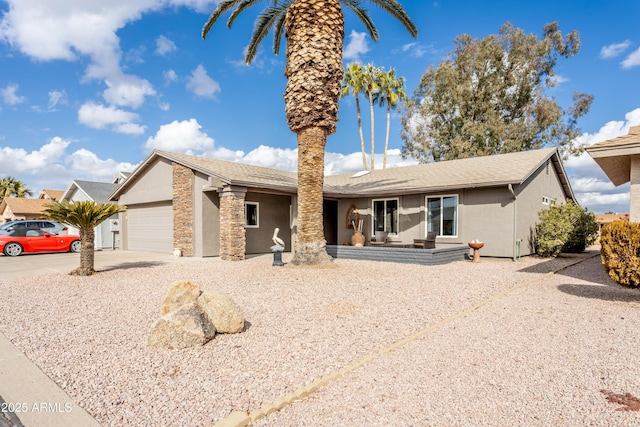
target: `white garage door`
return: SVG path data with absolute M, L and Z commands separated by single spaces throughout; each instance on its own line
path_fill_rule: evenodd
M 152 203 L 141 205 L 129 205 L 127 208 L 127 230 L 128 250 L 134 250 L 173 253 L 173 214 L 171 201 L 164 202 Z

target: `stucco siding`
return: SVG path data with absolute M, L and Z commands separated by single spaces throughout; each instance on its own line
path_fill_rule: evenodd
M 516 239 L 521 240 L 520 247 L 520 256 L 530 255 L 534 253 L 534 241 L 535 225 L 538 221 L 539 213 L 542 209 L 548 209 L 555 202 L 559 204 L 567 203 L 561 183 L 555 170 L 550 161 L 539 169 L 526 181 L 521 185 L 516 188 L 517 198 L 517 228 Z
M 155 202 L 162 201 L 171 201 L 173 197 L 172 174 L 172 167 L 170 161 L 160 158 L 135 177 L 135 185 L 128 185 L 119 198 L 119 204 L 124 205 Z
M 481 250 L 481 256 L 502 257 L 511 257 L 513 252 L 513 198 L 507 186 L 501 186 L 464 190 L 459 207 L 459 232 L 457 244 L 466 244 L 474 239 L 484 242 L 484 246 Z M 437 247 L 441 244 L 440 239 L 437 243 Z
M 245 200 L 246 203 L 258 203 L 258 227 L 246 227 L 245 231 L 246 239 L 246 254 L 266 253 L 270 252 L 270 247 L 274 245 L 272 238 L 275 228 L 279 228 L 280 230 L 278 235 L 286 244 L 291 241 L 290 214 L 291 196 L 257 193 L 248 191 L 246 195 Z M 287 245 L 285 250 L 289 251 L 292 249 Z
M 367 240 L 370 241 L 372 232 L 371 209 L 371 199 L 367 198 L 346 198 L 338 201 L 337 228 L 338 244 L 350 243 L 354 229 L 347 224 L 347 216 L 350 208 L 353 204 L 358 210 L 360 217 L 363 222 L 363 232 Z

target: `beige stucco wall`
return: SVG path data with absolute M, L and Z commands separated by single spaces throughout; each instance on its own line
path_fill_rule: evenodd
M 220 248 L 219 234 L 220 232 L 220 202 L 218 193 L 212 190 L 203 192 L 203 188 L 208 185 L 208 177 L 196 171 L 194 182 L 194 190 L 195 194 L 194 199 L 194 256 L 199 257 L 205 257 L 218 256 Z
M 172 200 L 173 196 L 172 177 L 172 169 L 171 162 L 159 157 L 156 161 L 139 174 L 135 179 L 134 185 L 129 185 L 120 196 L 118 204 L 125 205 L 134 203 L 137 204 Z
M 560 181 L 553 165 L 550 161 L 548 166 L 544 166 L 535 173 L 522 185 L 515 188 L 518 197 L 517 202 L 517 228 L 516 239 L 521 240 L 520 249 L 520 255 L 523 256 L 534 253 L 533 238 L 535 231 L 535 224 L 539 221 L 538 213 L 543 209 L 549 209 L 554 198 L 558 204 L 566 203 L 565 195 Z M 549 197 L 550 204 L 543 204 L 542 197 Z
M 640 223 L 640 155 L 633 155 L 630 160 L 631 164 L 630 175 L 630 222 L 635 222 Z
M 246 243 L 246 254 L 266 253 L 270 253 L 270 247 L 274 245 L 272 239 L 275 228 L 280 228 L 278 236 L 285 242 L 285 250 L 290 252 L 291 248 L 288 244 L 291 240 L 291 227 L 290 208 L 292 200 L 291 196 L 283 195 L 275 195 L 259 193 L 249 191 L 246 195 L 245 202 L 253 202 L 259 204 L 259 225 L 257 228 L 249 227 L 245 227 Z

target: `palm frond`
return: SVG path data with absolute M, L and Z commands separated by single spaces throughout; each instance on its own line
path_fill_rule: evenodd
M 361 8 L 361 0 L 341 0 L 341 3 L 347 6 L 358 18 L 365 26 L 370 36 L 374 42 L 379 41 L 379 35 L 376 27 L 370 17 L 366 9 Z
M 242 2 L 247 0 L 225 0 L 220 3 L 212 13 L 207 21 L 203 27 L 202 31 L 201 36 L 204 40 L 214 24 L 215 24 L 220 16 L 235 6 Z
M 286 0 L 267 8 L 260 14 L 254 26 L 254 30 L 245 55 L 245 63 L 250 64 L 254 58 L 260 44 L 276 24 L 280 22 L 284 27 L 284 17 L 286 14 L 289 7 L 293 0 Z M 282 29 L 276 32 L 282 35 Z
M 404 9 L 396 0 L 368 0 L 372 3 L 386 11 L 400 22 L 411 35 L 412 37 L 416 38 L 418 34 L 418 31 L 414 23 L 413 23 Z

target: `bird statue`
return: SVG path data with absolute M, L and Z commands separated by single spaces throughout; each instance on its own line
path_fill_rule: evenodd
M 279 229 L 280 228 L 275 228 L 274 233 L 272 239 L 275 244 L 284 248 L 285 247 L 285 243 L 282 239 L 278 237 Z

